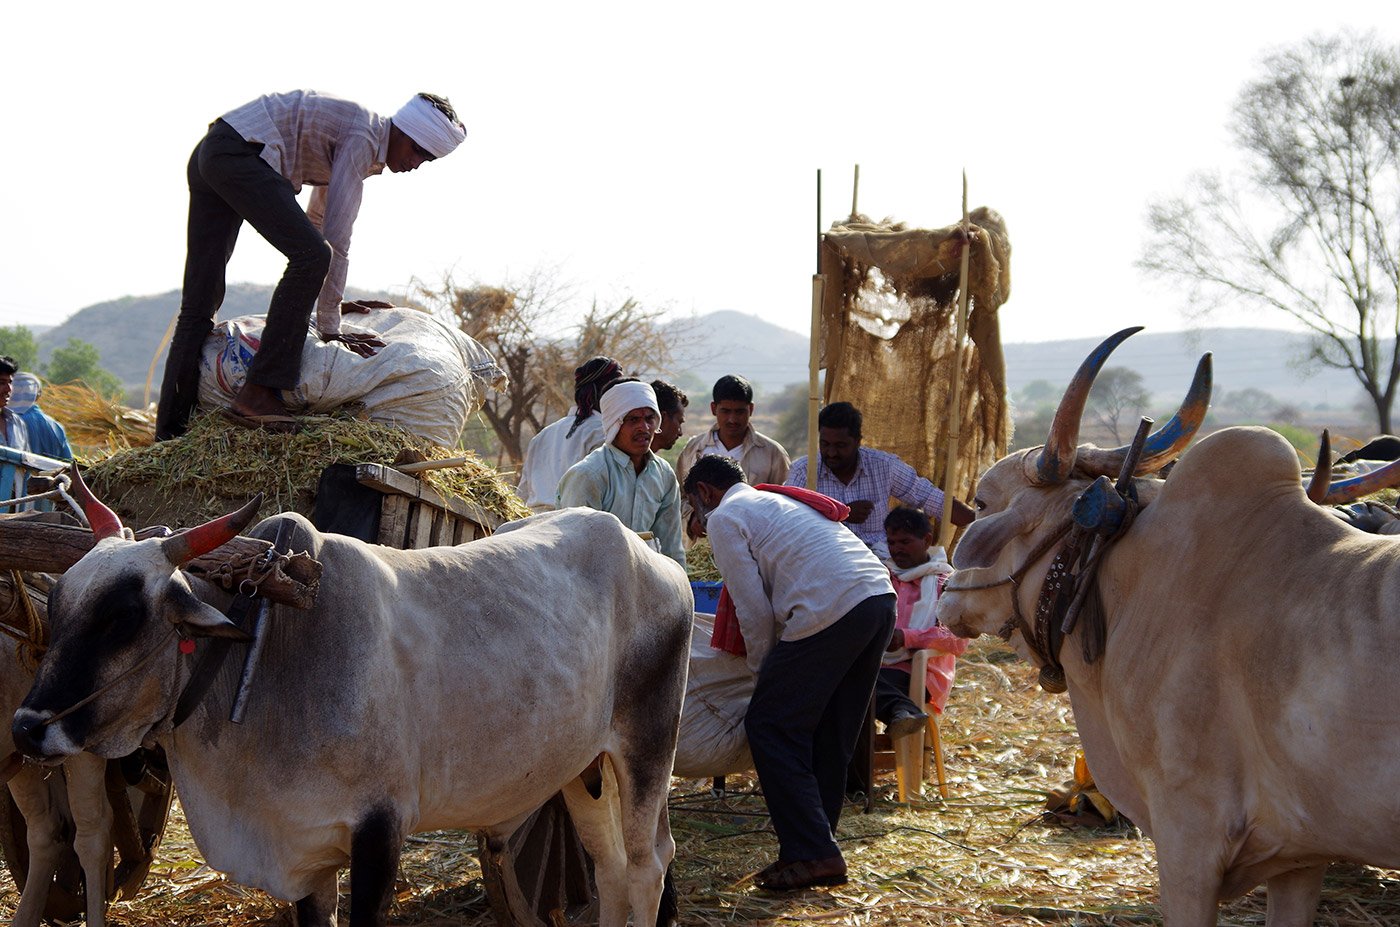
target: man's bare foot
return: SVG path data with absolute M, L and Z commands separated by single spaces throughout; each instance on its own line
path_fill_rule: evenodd
M 287 415 L 287 411 L 278 391 L 268 387 L 250 383 L 245 383 L 231 404 L 232 411 L 241 416 Z

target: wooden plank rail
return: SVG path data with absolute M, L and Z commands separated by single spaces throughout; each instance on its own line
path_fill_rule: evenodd
M 408 538 L 411 543 L 418 537 L 427 543 L 410 546 L 426 546 L 442 533 L 433 530 L 433 508 L 474 523 L 482 528 L 485 534 L 490 534 L 503 523 L 503 519 L 466 500 L 444 497 L 420 480 L 387 465 L 370 463 L 356 465 L 356 478 L 361 484 L 369 486 L 387 494 L 392 494 L 427 503 L 429 511 L 418 515 L 416 521 L 413 513 L 409 512 Z M 420 529 L 420 524 L 425 522 L 427 526 Z
M 22 516 L 0 518 L 0 568 L 31 572 L 60 573 L 71 567 L 95 546 L 94 536 L 87 528 L 51 523 Z M 304 557 L 287 562 L 287 574 L 275 573 L 260 587 L 263 594 L 273 601 L 305 609 L 313 602 L 321 571 L 319 562 Z M 273 546 L 267 541 L 238 535 L 216 550 L 191 561 L 183 567 L 188 573 L 208 579 L 226 563 L 260 555 Z

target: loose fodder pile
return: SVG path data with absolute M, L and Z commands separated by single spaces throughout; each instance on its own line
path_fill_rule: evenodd
M 88 387 L 79 380 L 70 383 L 44 386 L 40 403 L 42 409 L 63 424 L 69 442 L 76 453 L 106 455 L 120 450 L 151 445 L 154 441 L 155 427 L 154 407 L 143 410 L 129 408 Z
M 1066 696 L 1047 696 L 1031 683 L 1031 672 L 998 642 L 985 639 L 971 645 L 942 726 L 950 779 L 950 800 L 900 806 L 892 801 L 893 778 L 882 776 L 873 814 L 848 804 L 839 828 L 852 882 L 843 887 L 779 895 L 756 890 L 750 877 L 777 852 L 761 799 L 750 780 L 730 776 L 727 796 L 713 797 L 707 781 L 677 780 L 672 791 L 671 820 L 678 848 L 674 870 L 684 925 L 763 924 L 901 925 L 1131 925 L 1159 923 L 1154 849 L 1129 826 L 1092 832 L 1041 823 L 1045 790 L 1068 778 L 1078 745 Z M 291 911 L 258 892 L 232 884 L 203 865 L 177 813 L 141 897 L 112 906 L 111 922 L 126 927 L 292 925 Z M 473 836 L 458 831 L 413 836 L 405 848 L 390 925 L 488 927 L 494 923 L 482 889 Z M 1400 922 L 1400 879 L 1394 873 L 1354 866 L 1332 867 L 1317 923 L 1337 927 L 1372 927 Z M 1265 895 L 1258 891 L 1221 909 L 1221 924 L 1253 927 L 1264 924 Z M 11 915 L 16 896 L 6 881 L 0 915 Z M 342 896 L 342 924 L 349 900 Z
M 442 495 L 469 500 L 506 521 L 531 514 L 496 470 L 471 453 L 445 449 L 401 430 L 348 416 L 309 416 L 301 419 L 302 427 L 292 435 L 234 426 L 217 413 L 193 419 L 187 434 L 178 439 L 116 453 L 86 470 L 86 479 L 97 494 L 121 516 L 139 527 L 158 523 L 181 528 L 223 515 L 242 506 L 257 491 L 266 494 L 262 515 L 293 510 L 310 517 L 321 470 L 333 463 L 392 463 L 399 460 L 438 460 L 467 455 L 466 464 L 445 469 L 423 471 L 419 476 Z

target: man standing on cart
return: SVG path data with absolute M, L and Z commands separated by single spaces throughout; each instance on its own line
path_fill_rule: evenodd
M 299 386 L 302 350 L 314 309 L 316 330 L 323 341 L 337 341 L 360 356 L 371 356 L 384 343 L 372 334 L 342 333 L 340 319 L 352 229 L 360 207 L 364 179 L 384 171 L 406 172 L 451 153 L 465 138 L 465 130 L 448 100 L 432 94 L 417 94 L 389 119 L 350 101 L 306 89 L 260 97 L 216 119 L 192 154 L 187 171 L 190 193 L 186 261 L 180 312 L 166 364 L 158 405 L 156 435 L 159 441 L 183 434 L 198 399 L 200 354 L 225 293 L 225 269 L 245 220 L 288 259 L 287 267 L 271 299 L 261 344 L 229 412 L 242 425 L 286 431 L 293 425 L 279 393 Z M 303 184 L 315 187 L 307 212 L 295 199 Z

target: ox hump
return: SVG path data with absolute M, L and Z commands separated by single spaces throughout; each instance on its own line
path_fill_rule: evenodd
M 1271 492 L 1283 488 L 1301 490 L 1301 470 L 1296 451 L 1281 435 L 1270 429 L 1257 426 L 1242 426 L 1223 429 L 1207 436 L 1185 454 L 1167 481 L 1167 493 L 1174 489 L 1225 494 L 1231 497 L 1251 496 L 1263 491 Z

